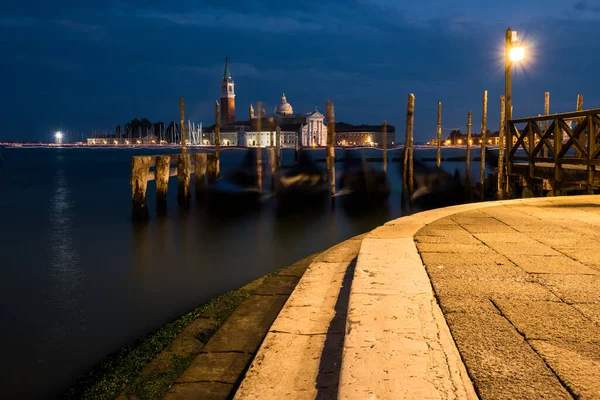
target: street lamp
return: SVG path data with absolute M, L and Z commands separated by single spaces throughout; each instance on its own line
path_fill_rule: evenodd
M 512 119 L 512 67 L 513 63 L 517 63 L 523 59 L 525 54 L 524 47 L 519 42 L 517 34 L 517 31 L 512 31 L 509 27 L 506 31 L 505 62 L 505 120 L 504 124 L 505 129 L 506 161 L 507 174 L 506 179 L 508 179 L 508 175 L 510 172 L 509 153 L 512 142 L 512 134 L 509 129 L 508 121 Z
M 54 136 L 55 136 L 56 144 L 62 144 L 63 134 L 62 132 L 58 131 L 57 131 Z

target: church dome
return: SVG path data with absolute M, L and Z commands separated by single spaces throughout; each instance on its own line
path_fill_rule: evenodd
M 293 114 L 293 109 L 291 105 L 287 102 L 285 94 L 284 93 L 281 99 L 281 103 L 276 107 L 275 113 L 279 114 L 284 116 Z

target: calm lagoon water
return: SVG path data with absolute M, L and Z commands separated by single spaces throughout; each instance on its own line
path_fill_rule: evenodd
M 366 232 L 391 219 L 402 216 L 400 162 L 388 164 L 388 178 L 392 191 L 387 205 L 367 208 L 359 215 L 348 215 L 343 208 L 326 205 L 316 210 L 282 214 L 277 212 L 275 199 L 271 199 L 259 209 L 247 213 L 215 216 L 193 202 L 190 210 L 184 213 L 176 206 L 176 177 L 170 180 L 168 216 L 157 219 L 154 210 L 154 183 L 149 183 L 148 202 L 151 218 L 146 224 L 131 223 L 130 161 L 132 155 L 165 154 L 169 149 L 0 148 L 0 338 L 1 355 L 0 379 L 3 395 L 12 398 L 54 397 L 107 355 L 210 299 L 348 238 Z M 241 162 L 244 150 L 230 149 L 221 152 L 222 173 Z M 293 150 L 283 151 L 284 164 L 292 160 Z M 325 158 L 324 149 L 310 150 L 315 158 Z M 367 156 L 379 156 L 378 149 L 360 150 Z M 463 168 L 463 163 L 447 163 L 447 169 Z M 473 163 L 472 177 L 478 175 L 478 163 Z M 429 156 L 434 156 L 436 150 L 421 150 Z M 342 158 L 344 150 L 339 149 L 335 155 Z M 336 165 L 337 176 L 342 166 Z M 372 163 L 379 169 L 382 163 Z

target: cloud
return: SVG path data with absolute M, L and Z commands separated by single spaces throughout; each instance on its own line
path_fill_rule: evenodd
M 103 27 L 99 25 L 89 24 L 84 23 L 75 21 L 68 19 L 62 19 L 57 22 L 64 26 L 77 31 L 89 34 L 95 34 L 100 33 L 103 29 Z
M 574 9 L 577 11 L 581 12 L 585 12 L 600 13 L 600 5 L 596 4 L 597 5 L 590 5 L 588 1 L 586 0 L 578 0 L 574 5 Z
M 144 19 L 149 19 L 166 22 L 178 25 L 193 26 L 199 26 L 240 30 L 247 30 L 261 32 L 278 33 L 297 32 L 318 31 L 322 29 L 322 25 L 312 21 L 312 15 L 299 12 L 282 16 L 269 15 L 255 12 L 251 13 L 225 12 L 214 9 L 204 9 L 203 11 L 181 12 L 171 12 L 159 11 L 155 9 L 136 9 L 132 15 L 126 12 L 118 11 L 119 15 L 131 16 Z
M 202 67 L 194 66 L 179 66 L 175 68 L 181 72 L 190 73 L 213 77 L 219 77 L 223 74 L 224 63 Z M 228 63 L 235 81 L 235 77 L 248 77 L 257 78 L 262 74 L 257 67 L 247 63 Z

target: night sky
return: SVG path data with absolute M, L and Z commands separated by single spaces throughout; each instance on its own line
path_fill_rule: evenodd
M 179 119 L 179 96 L 186 99 L 186 118 L 209 125 L 214 122 L 214 101 L 218 99 L 225 56 L 229 56 L 230 67 L 236 86 L 236 118 L 246 118 L 249 103 L 262 100 L 270 112 L 284 93 L 296 112 L 323 111 L 327 98 L 334 102 L 337 122 L 379 124 L 384 119 L 398 127 L 398 138 L 403 137 L 407 94 L 416 94 L 415 141 L 425 141 L 435 135 L 437 100 L 443 101 L 444 135 L 466 124 L 468 110 L 473 110 L 474 132 L 480 129 L 482 91 L 489 90 L 489 129 L 498 130 L 500 97 L 504 89 L 503 50 L 506 27 L 517 30 L 527 49 L 525 65 L 514 75 L 514 117 L 542 114 L 544 91 L 551 91 L 551 112 L 574 111 L 578 92 L 584 94 L 584 109 L 600 107 L 599 0 L 512 0 L 485 2 L 478 0 L 422 0 L 413 2 L 394 0 L 205 0 L 170 2 L 153 0 L 85 1 L 10 0 L 0 5 L 0 72 L 2 76 L 0 114 L 2 125 L 0 140 L 49 140 L 57 128 L 79 138 L 80 132 L 109 131 L 135 117 L 167 121 Z

